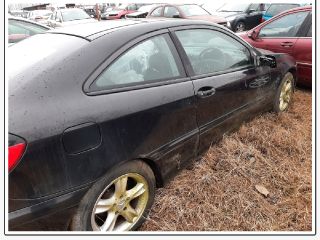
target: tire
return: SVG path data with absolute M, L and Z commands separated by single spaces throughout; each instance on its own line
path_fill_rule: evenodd
M 70 229 L 73 231 L 120 231 L 134 230 L 141 226 L 145 220 L 149 212 L 154 200 L 155 190 L 155 178 L 153 172 L 149 166 L 142 161 L 134 160 L 123 164 L 114 169 L 110 170 L 107 174 L 93 185 L 85 195 L 81 201 L 77 211 L 71 221 Z
M 240 21 L 236 23 L 235 28 L 235 32 L 242 32 L 246 30 L 246 26 L 244 22 L 242 21 Z
M 286 111 L 290 105 L 292 98 L 292 97 L 294 90 L 294 77 L 292 73 L 288 72 L 287 72 L 283 78 L 277 90 L 274 101 L 273 106 L 273 111 L 277 113 L 280 113 Z

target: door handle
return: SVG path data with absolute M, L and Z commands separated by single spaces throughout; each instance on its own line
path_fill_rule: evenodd
M 293 45 L 293 43 L 291 42 L 284 42 L 280 43 L 281 46 L 286 47 L 292 47 Z
M 199 89 L 197 93 L 197 96 L 201 98 L 209 97 L 210 96 L 215 94 L 215 88 L 211 87 L 203 87 Z

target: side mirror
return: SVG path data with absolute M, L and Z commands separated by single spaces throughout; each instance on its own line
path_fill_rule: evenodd
M 247 12 L 247 14 L 250 14 L 256 11 L 255 9 L 249 9 Z
M 177 13 L 173 15 L 173 18 L 180 18 L 180 15 Z
M 256 40 L 258 37 L 258 31 L 257 33 L 254 29 L 252 32 L 251 30 L 248 34 L 248 37 L 253 40 Z
M 259 57 L 259 65 L 262 66 L 268 66 L 272 68 L 276 68 L 277 67 L 277 63 L 275 57 L 270 55 L 264 55 Z

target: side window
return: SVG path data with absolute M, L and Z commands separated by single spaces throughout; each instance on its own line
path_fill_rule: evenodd
M 97 79 L 90 87 L 91 90 L 95 90 L 108 89 L 118 87 L 129 86 L 151 81 L 166 80 L 177 78 L 183 75 L 179 70 L 178 65 L 175 60 L 174 55 L 177 56 L 176 52 L 172 53 L 171 49 L 175 50 L 170 38 L 167 34 L 153 37 L 136 45 L 122 55 L 109 66 Z
M 252 64 L 250 51 L 242 44 L 226 34 L 217 31 L 206 29 L 196 29 L 192 30 L 187 30 L 177 31 L 176 34 L 182 45 L 190 61 L 196 75 L 212 73 L 249 66 Z
M 164 17 L 171 18 L 172 18 L 176 15 L 179 15 L 179 10 L 178 12 L 177 8 L 173 7 L 165 7 L 164 10 Z
M 253 9 L 255 11 L 260 11 L 259 8 L 259 4 L 251 4 L 249 8 L 250 10 Z
M 40 33 L 47 31 L 48 30 L 35 24 L 30 23 L 28 22 L 12 20 L 9 20 L 8 29 L 8 35 L 9 43 L 13 43 L 23 39 L 24 38 Z
M 162 8 L 163 7 L 159 7 L 155 9 L 151 14 L 151 16 L 156 17 L 160 17 L 161 16 Z
M 261 28 L 259 35 L 259 37 L 263 38 L 264 37 L 295 37 L 297 33 L 305 19 L 308 14 L 307 10 L 306 12 L 299 12 L 291 14 L 286 15 L 268 24 Z

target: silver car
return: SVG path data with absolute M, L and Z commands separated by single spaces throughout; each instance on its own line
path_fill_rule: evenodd
M 48 26 L 54 28 L 66 26 L 83 23 L 95 22 L 98 21 L 94 19 L 87 14 L 83 9 L 76 8 L 72 8 L 70 9 L 61 9 L 54 12 L 53 13 L 48 20 Z

